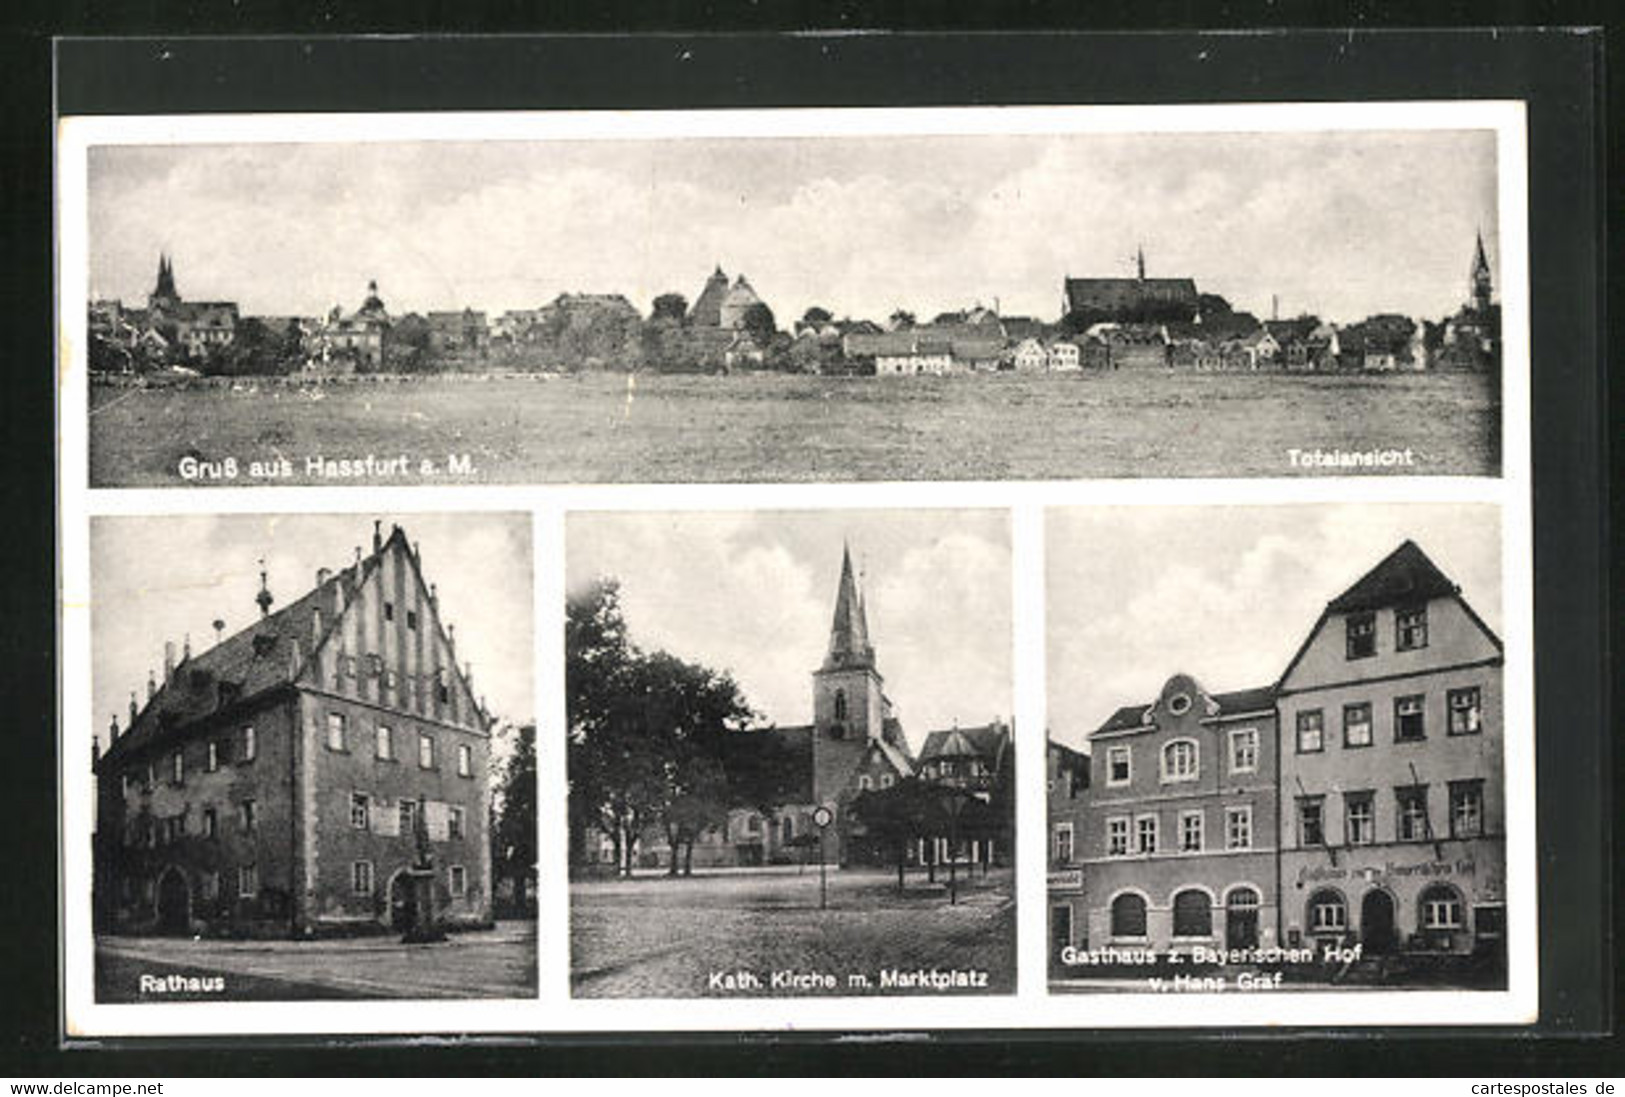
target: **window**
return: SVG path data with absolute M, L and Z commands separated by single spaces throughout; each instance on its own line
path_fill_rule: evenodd
M 1111 930 L 1113 938 L 1134 938 L 1146 936 L 1146 903 L 1144 898 L 1135 893 L 1125 893 L 1116 897 L 1111 903 Z
M 1462 928 L 1462 904 L 1459 896 L 1454 889 L 1444 885 L 1435 884 L 1424 890 L 1419 898 L 1422 920 L 1422 926 L 1425 930 L 1444 931 L 1458 930 Z
M 210 870 L 203 874 L 201 882 L 201 890 L 202 898 L 208 902 L 215 902 L 219 896 L 220 875 L 217 871 Z
M 1425 739 L 1424 712 L 1424 695 L 1410 695 L 1395 699 L 1395 740 L 1400 742 L 1417 741 Z
M 1448 722 L 1448 735 L 1468 735 L 1480 733 L 1481 725 L 1481 691 L 1477 686 L 1447 691 Z
M 368 794 L 358 793 L 353 793 L 351 798 L 350 819 L 352 827 L 356 829 L 368 829 L 370 821 L 370 800 Z
M 373 894 L 373 862 L 364 860 L 352 862 L 352 893 L 359 896 L 367 896 Z
M 206 807 L 202 812 L 203 837 L 210 839 L 216 838 L 218 833 L 218 817 L 215 807 Z
M 392 734 L 391 727 L 380 723 L 375 730 L 375 757 L 380 760 L 394 760 Z
M 1298 842 L 1300 846 L 1321 846 L 1325 844 L 1324 814 L 1324 798 L 1319 796 L 1298 798 Z
M 393 602 L 386 600 L 383 605 L 384 620 L 391 623 L 394 619 L 394 607 Z
M 1108 856 L 1126 856 L 1129 851 L 1129 819 L 1125 817 L 1112 817 L 1107 819 L 1107 850 Z
M 1348 660 L 1373 656 L 1376 650 L 1376 625 L 1374 613 L 1367 612 L 1349 615 L 1346 619 L 1346 653 Z
M 1396 614 L 1396 649 L 1400 651 L 1414 650 L 1426 647 L 1428 643 L 1428 634 L 1426 605 L 1416 607 L 1402 608 Z
M 1059 823 L 1055 825 L 1054 842 L 1054 859 L 1056 863 L 1064 865 L 1071 863 L 1074 853 L 1074 831 L 1071 823 Z
M 417 809 L 417 802 L 407 799 L 402 799 L 399 803 L 399 828 L 402 836 L 411 836 L 416 832 Z
M 1207 894 L 1191 887 L 1176 893 L 1173 902 L 1173 936 L 1178 937 L 1207 937 L 1212 935 L 1212 917 L 1211 900 Z
M 445 704 L 449 703 L 449 689 L 445 681 L 437 682 L 436 692 L 437 698 L 440 703 Z
M 213 741 L 207 742 L 206 755 L 206 768 L 207 772 L 214 772 L 218 770 L 219 764 L 219 753 L 218 744 Z
M 1107 785 L 1112 786 L 1126 785 L 1131 781 L 1132 769 L 1132 757 L 1131 748 L 1127 746 L 1114 746 L 1107 750 Z
M 242 728 L 242 748 L 240 755 L 240 762 L 251 762 L 255 759 L 257 751 L 257 741 L 254 727 L 250 725 Z
M 1198 750 L 1195 740 L 1182 739 L 1169 742 L 1162 751 L 1163 780 L 1167 782 L 1194 781 L 1198 775 Z
M 1168 705 L 1169 713 L 1179 717 L 1189 711 L 1192 705 L 1191 697 L 1184 693 L 1178 693 L 1169 699 Z
M 879 784 L 882 789 L 890 788 L 894 782 L 894 776 L 890 773 L 881 775 Z
M 171 757 L 171 780 L 173 784 L 178 785 L 184 784 L 185 776 L 184 753 L 176 750 Z
M 1226 807 L 1226 848 L 1232 850 L 1243 850 L 1252 848 L 1252 805 Z
M 840 721 L 847 719 L 847 712 L 848 712 L 846 695 L 844 689 L 836 689 L 834 696 L 834 700 L 833 704 L 835 720 Z
M 326 744 L 328 749 L 334 751 L 346 751 L 346 717 L 339 713 L 328 713 L 327 718 L 327 733 Z
M 1296 740 L 1298 753 L 1310 753 L 1322 751 L 1324 738 L 1324 715 L 1322 710 L 1314 709 L 1298 712 L 1296 718 Z
M 247 799 L 239 802 L 239 830 L 244 833 L 253 833 L 256 823 L 256 802 L 252 799 Z
M 1375 839 L 1374 799 L 1372 792 L 1367 791 L 1344 793 L 1347 836 L 1347 844 L 1371 844 Z
M 343 676 L 353 679 L 357 677 L 358 669 L 358 662 L 356 657 L 352 655 L 344 655 L 340 657 L 340 669 Z
M 1396 789 L 1397 819 L 1397 836 L 1400 841 L 1418 841 L 1432 838 L 1428 820 L 1426 786 L 1409 786 Z
M 1347 909 L 1345 900 L 1339 892 L 1328 889 L 1313 893 L 1309 901 L 1309 921 L 1311 932 L 1341 932 L 1347 930 Z
M 745 829 L 747 834 L 753 835 L 757 835 L 761 833 L 761 825 L 762 821 L 760 817 L 754 813 L 747 816 Z
M 461 840 L 464 836 L 464 809 L 459 806 L 451 806 L 448 810 L 448 838 L 452 840 Z
M 1181 852 L 1200 852 L 1203 847 L 1204 815 L 1199 811 L 1186 811 L 1180 815 L 1180 828 L 1179 847 Z
M 1235 773 L 1248 773 L 1256 771 L 1258 756 L 1258 734 L 1255 728 L 1235 729 L 1229 733 L 1230 772 Z
M 857 779 L 857 786 L 860 791 L 866 791 L 872 789 L 872 780 L 868 774 L 860 774 Z
M 1137 817 L 1136 824 L 1136 852 L 1142 854 L 1154 854 L 1157 849 L 1158 827 L 1158 818 L 1154 814 Z
M 466 744 L 458 744 L 458 754 L 457 771 L 460 777 L 471 777 L 473 774 L 471 745 Z
M 1456 838 L 1479 837 L 1483 832 L 1483 780 L 1465 780 L 1449 782 L 1450 812 L 1450 835 Z
M 450 894 L 455 898 L 461 898 L 466 895 L 467 887 L 466 869 L 461 865 L 453 865 L 448 868 Z
M 420 733 L 419 740 L 419 762 L 420 768 L 431 769 L 435 767 L 435 745 L 433 737 L 425 733 Z
M 1346 748 L 1370 747 L 1372 740 L 1372 708 L 1369 702 L 1345 704 L 1343 711 L 1343 743 Z
M 416 631 L 418 624 L 418 618 L 415 610 L 408 609 L 406 616 L 407 626 L 409 630 Z
M 794 825 L 793 818 L 787 816 L 781 820 L 780 833 L 780 839 L 782 844 L 788 844 L 794 839 Z
M 149 762 L 145 768 L 143 788 L 143 792 L 150 792 L 153 788 L 156 780 L 155 771 L 153 764 Z
M 252 864 L 238 867 L 238 897 L 248 899 L 257 896 L 259 889 L 257 866 Z

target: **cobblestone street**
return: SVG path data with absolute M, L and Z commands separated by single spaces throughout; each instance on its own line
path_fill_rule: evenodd
M 153 937 L 100 937 L 97 941 L 97 1000 L 101 1002 L 147 1002 L 171 1000 L 299 1000 L 325 998 L 530 998 L 536 995 L 536 924 L 532 921 L 499 922 L 493 930 L 458 933 L 436 944 L 405 945 L 392 936 L 313 941 L 269 940 L 238 941 Z M 221 989 L 188 990 L 188 979 L 200 980 L 205 988 L 216 976 L 224 979 Z M 161 981 L 165 989 L 143 988 L 143 975 Z
M 1012 993 L 1015 985 L 1015 923 L 1010 870 L 1000 870 L 961 885 L 957 905 L 950 906 L 945 891 L 911 874 L 907 893 L 898 895 L 895 874 L 882 871 L 832 871 L 828 876 L 829 907 L 820 912 L 818 872 L 789 869 L 720 873 L 684 879 L 656 875 L 624 880 L 572 884 L 572 987 L 577 997 L 680 997 L 983 993 Z M 912 985 L 920 971 L 945 973 L 935 985 Z M 952 972 L 970 973 L 957 983 Z

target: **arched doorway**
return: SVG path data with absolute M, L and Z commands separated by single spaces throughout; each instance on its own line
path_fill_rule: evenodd
M 1393 951 L 1397 944 L 1394 901 L 1387 891 L 1375 887 L 1366 893 L 1361 902 L 1360 938 L 1366 955 L 1385 954 Z
M 179 869 L 172 865 L 164 870 L 158 881 L 157 900 L 158 927 L 160 932 L 182 934 L 189 932 L 191 920 L 191 904 L 190 889 L 184 876 Z
M 1225 909 L 1225 936 L 1227 949 L 1249 949 L 1257 947 L 1259 940 L 1259 911 L 1260 899 L 1257 891 L 1246 887 L 1240 887 L 1231 891 L 1226 898 Z
M 412 927 L 416 920 L 416 892 L 407 874 L 402 871 L 396 873 L 391 880 L 388 893 L 390 918 L 390 925 L 393 930 L 404 932 Z

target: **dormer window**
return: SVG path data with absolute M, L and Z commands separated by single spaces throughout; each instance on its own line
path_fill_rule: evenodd
M 1182 716 L 1190 710 L 1192 703 L 1191 699 L 1186 693 L 1177 693 L 1168 700 L 1168 711 L 1175 716 Z

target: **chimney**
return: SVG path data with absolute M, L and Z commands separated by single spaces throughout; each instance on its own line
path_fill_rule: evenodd
M 1279 320 L 1279 298 L 1277 294 L 1272 294 L 1272 299 L 1271 320 Z
M 93 733 L 93 738 L 91 756 L 93 768 L 99 761 L 101 751 L 100 747 L 99 736 Z M 117 722 L 115 717 L 113 725 L 116 731 Z
M 129 704 L 129 726 L 133 728 L 137 718 L 138 712 L 137 699 L 136 692 L 132 689 Z M 151 683 L 151 679 L 149 674 L 149 686 Z
M 157 688 L 154 673 L 149 667 L 149 672 L 147 682 L 147 699 L 150 701 L 155 695 Z
M 354 547 L 354 561 L 353 566 L 359 568 L 362 560 L 362 547 L 358 545 Z
M 381 520 L 375 519 L 374 523 L 373 540 L 373 554 L 380 553 L 383 542 L 381 532 Z
M 450 623 L 446 627 L 448 646 L 454 649 L 456 641 L 455 630 L 455 623 Z
M 167 685 L 173 677 L 175 666 L 175 646 L 173 641 L 165 641 L 164 664 L 164 680 Z
M 325 567 L 317 569 L 316 576 L 316 584 L 318 587 L 326 585 L 330 580 L 332 576 L 331 570 Z
M 213 621 L 213 628 L 216 638 L 215 644 L 217 646 L 222 642 L 225 625 L 225 620 L 218 618 Z
M 189 630 L 183 634 L 183 647 L 182 662 L 190 661 L 191 657 L 190 641 Z
M 109 745 L 117 740 L 120 730 L 118 716 L 115 712 L 111 717 L 109 729 Z
M 438 609 L 437 584 L 431 582 L 429 585 L 429 600 L 432 607 Z
M 295 635 L 292 639 L 290 648 L 289 661 L 290 676 L 298 676 L 303 660 L 302 641 Z

